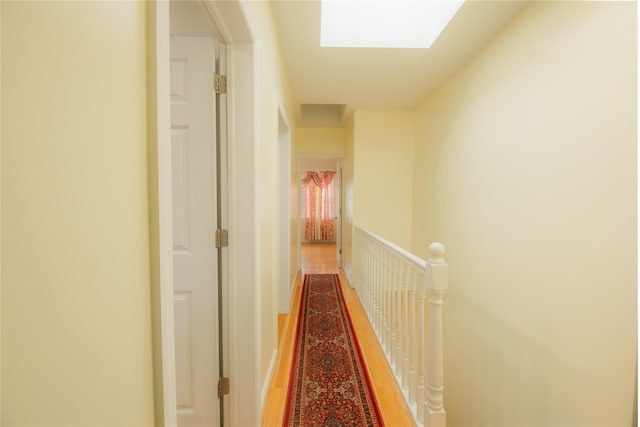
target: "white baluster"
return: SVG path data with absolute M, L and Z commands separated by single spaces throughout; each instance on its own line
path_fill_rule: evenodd
M 381 268 L 380 275 L 380 336 L 383 350 L 386 348 L 386 341 L 385 341 L 387 330 L 387 321 L 385 312 L 387 308 L 387 300 L 386 296 L 387 286 L 387 263 L 386 258 L 387 254 L 382 245 L 380 245 L 380 266 Z
M 416 337 L 417 339 L 416 328 L 417 318 L 416 314 L 417 310 L 416 291 L 418 282 L 420 281 L 414 269 L 412 270 L 409 293 L 409 361 L 410 359 L 409 368 L 410 385 L 409 390 L 409 401 L 411 405 L 416 405 L 417 393 L 417 364 Z
M 365 268 L 366 272 L 366 291 L 365 296 L 366 294 L 366 299 L 365 303 L 368 317 L 371 318 L 371 286 L 372 282 L 371 267 L 371 256 L 370 245 L 368 239 L 364 241 L 364 245 L 366 249 L 366 257 L 364 261 Z
M 365 257 L 362 261 L 363 265 L 364 275 L 363 285 L 364 287 L 363 293 L 364 303 L 364 307 L 368 317 L 371 318 L 371 252 L 369 247 L 369 243 L 364 235 L 360 232 L 360 239 L 362 239 L 362 245 L 364 249 Z
M 384 250 L 380 244 L 378 244 L 378 278 L 378 297 L 377 295 L 378 303 L 378 337 L 382 339 L 384 336 Z M 384 339 L 380 341 L 384 346 Z
M 382 275 L 383 271 L 382 254 L 382 249 L 380 245 L 376 243 L 376 291 L 375 295 L 376 307 L 376 331 L 378 338 L 382 337 L 383 326 L 382 317 Z
M 358 235 L 359 255 L 358 260 L 358 264 L 359 274 L 358 272 L 359 280 L 359 291 L 364 303 L 366 309 L 366 295 L 367 271 L 365 265 L 365 261 L 367 256 L 366 247 L 361 235 L 359 233 Z
M 375 257 L 375 249 L 372 242 L 368 242 L 370 249 L 370 291 L 371 299 L 370 297 L 371 311 L 369 317 L 372 325 L 375 331 L 375 312 L 376 308 L 375 297 L 375 286 L 376 278 L 375 274 L 376 270 Z
M 401 359 L 402 355 L 402 298 L 402 280 L 401 276 L 403 261 L 400 257 L 396 257 L 395 263 L 394 296 L 394 312 L 393 335 L 395 342 L 393 362 L 395 376 L 401 378 L 402 371 L 401 367 L 402 363 Z
M 397 358 L 399 342 L 398 337 L 398 316 L 399 312 L 397 304 L 399 300 L 398 293 L 398 272 L 399 260 L 397 256 L 392 255 L 391 284 L 391 296 L 390 300 L 391 306 L 391 339 L 390 360 L 392 369 L 397 375 L 398 357 Z
M 401 369 L 402 387 L 405 391 L 408 391 L 409 383 L 409 354 L 410 342 L 408 334 L 409 323 L 408 294 L 409 285 L 408 287 L 409 265 L 403 262 L 401 280 L 402 287 L 401 332 L 402 336 L 401 340 L 402 346 L 402 365 Z
M 426 353 L 425 349 L 426 345 L 426 331 L 424 330 L 425 320 L 425 296 L 426 298 L 425 279 L 418 282 L 417 294 L 418 340 L 418 353 L 417 357 L 418 365 L 418 370 L 417 374 L 418 378 L 417 393 L 417 413 L 418 423 L 424 423 L 424 413 L 426 394 Z
M 368 315 L 371 322 L 373 318 L 374 302 L 373 297 L 374 275 L 374 255 L 372 249 L 371 241 L 368 238 L 367 242 L 368 254 L 367 262 L 368 280 L 367 287 L 368 285 L 368 299 L 369 311 Z
M 391 331 L 391 313 L 390 306 L 391 282 L 390 278 L 391 266 L 391 257 L 389 251 L 385 250 L 385 262 L 384 285 L 384 292 L 383 296 L 384 300 L 384 310 L 383 314 L 384 324 L 384 347 L 387 358 L 389 359 L 391 347 L 390 343 Z
M 380 245 L 381 257 L 381 265 L 380 288 L 379 294 L 380 308 L 380 335 L 379 335 L 383 351 L 387 351 L 385 349 L 386 340 L 385 342 L 386 334 L 386 320 L 385 316 L 386 306 L 386 300 L 385 296 L 386 286 L 386 275 L 387 271 L 386 264 L 386 254 L 382 245 Z
M 376 272 L 376 260 L 375 247 L 372 241 L 368 242 L 370 249 L 370 306 L 371 304 L 369 318 L 375 330 L 376 303 L 375 298 Z
M 362 235 L 360 235 L 361 243 L 363 250 L 364 257 L 360 261 L 362 266 L 363 274 L 363 282 L 362 280 L 363 288 L 363 299 L 365 310 L 369 316 L 369 295 L 370 275 L 370 271 L 368 266 L 370 255 L 368 246 L 366 240 L 364 240 Z
M 446 426 L 446 414 L 443 403 L 443 332 L 442 317 L 443 295 L 448 286 L 448 267 L 444 260 L 445 248 L 441 243 L 432 243 L 429 248 L 430 257 L 426 264 L 426 285 L 429 290 L 430 311 L 429 336 L 428 377 L 427 399 L 425 403 L 425 426 L 442 427 Z
M 357 257 L 355 260 L 357 271 L 356 275 L 354 270 L 354 276 L 355 286 L 358 294 L 363 301 L 363 281 L 364 271 L 362 267 L 362 260 L 364 256 L 364 250 L 361 239 L 359 233 L 356 233 L 355 238 L 355 245 L 357 248 Z
M 366 248 L 361 235 L 359 232 L 356 232 L 357 243 L 359 248 L 358 257 L 358 266 L 360 273 L 358 274 L 359 292 L 360 297 L 366 312 L 366 278 L 367 272 L 364 266 L 364 261 L 367 255 Z
M 365 264 L 367 256 L 366 247 L 364 242 L 360 233 L 357 234 L 359 249 L 358 266 L 360 273 L 358 274 L 359 280 L 359 290 L 361 298 L 365 312 L 367 311 L 367 299 L 366 292 L 367 276 L 367 272 Z

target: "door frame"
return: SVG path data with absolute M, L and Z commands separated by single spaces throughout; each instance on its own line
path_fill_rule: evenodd
M 278 103 L 278 147 L 279 175 L 278 179 L 279 193 L 279 211 L 278 215 L 279 239 L 280 244 L 279 251 L 280 260 L 279 264 L 278 295 L 278 314 L 285 314 L 289 312 L 291 298 L 297 273 L 291 274 L 291 256 L 293 252 L 291 245 L 291 190 L 292 168 L 291 156 L 292 152 L 291 141 L 291 129 L 282 98 Z
M 227 352 L 234 357 L 223 356 L 231 383 L 228 405 L 229 417 L 225 417 L 225 424 L 256 425 L 260 423 L 259 362 L 260 349 L 258 293 L 256 275 L 256 251 L 254 243 L 256 235 L 255 190 L 256 126 L 257 58 L 260 57 L 244 2 L 218 2 L 214 0 L 200 0 L 220 33 L 220 37 L 227 47 L 227 132 L 229 144 L 227 148 L 228 198 L 228 225 L 230 240 L 228 250 L 228 275 L 229 291 L 223 303 L 228 313 Z M 154 396 L 156 425 L 177 426 L 173 294 L 172 225 L 172 202 L 169 73 L 169 2 L 147 2 L 149 137 L 149 195 L 150 253 L 154 371 Z M 247 310 L 247 304 L 253 304 L 254 310 Z
M 338 190 L 339 196 L 337 201 L 338 205 L 336 239 L 336 251 L 337 265 L 338 269 L 342 269 L 343 265 L 343 206 L 344 194 L 342 170 L 343 157 L 337 159 L 337 169 L 336 174 L 338 177 L 338 183 L 339 181 Z

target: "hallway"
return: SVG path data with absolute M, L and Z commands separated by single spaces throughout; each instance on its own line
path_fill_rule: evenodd
M 385 425 L 396 426 L 411 426 L 415 425 L 372 328 L 363 309 L 355 290 L 346 284 L 347 279 L 343 271 L 338 269 L 335 254 L 335 243 L 307 243 L 302 245 L 302 274 L 322 274 L 339 273 L 345 299 L 363 355 L 364 361 L 370 376 L 373 388 Z M 289 315 L 280 315 L 279 324 L 279 353 L 277 365 L 265 402 L 262 421 L 262 426 L 281 426 L 282 424 L 293 350 L 295 327 L 297 323 L 302 281 L 300 273 L 297 278 Z
M 196 139 L 185 127 L 171 129 L 171 101 L 186 102 L 186 61 L 171 61 L 171 40 L 176 31 L 176 4 L 188 5 L 201 35 L 208 30 L 220 39 L 227 70 L 213 87 L 221 92 L 219 132 L 215 180 L 222 200 L 215 212 L 230 239 L 222 254 L 222 371 L 230 383 L 225 418 L 231 426 L 281 425 L 298 303 L 295 299 L 279 330 L 278 317 L 302 291 L 299 269 L 301 158 L 341 158 L 341 278 L 364 284 L 356 230 L 367 230 L 425 260 L 432 241 L 444 243 L 450 274 L 443 314 L 444 405 L 449 426 L 627 426 L 637 424 L 638 296 L 638 2 L 593 1 L 467 1 L 440 40 L 429 49 L 327 48 L 319 44 L 320 1 L 111 1 L 0 1 L 1 45 L 0 221 L 2 314 L 0 425 L 178 425 L 177 417 L 202 399 L 197 388 L 176 378 L 209 378 L 207 392 L 214 392 L 219 366 L 209 360 L 208 377 L 198 374 L 190 360 L 201 352 L 176 352 L 177 313 L 190 322 L 199 298 L 174 286 L 174 254 L 190 249 L 188 211 L 173 213 L 175 190 L 202 174 L 184 163 Z M 346 294 L 387 425 L 403 425 L 404 404 L 354 292 L 347 283 Z M 307 271 L 336 271 L 331 250 L 305 261 Z

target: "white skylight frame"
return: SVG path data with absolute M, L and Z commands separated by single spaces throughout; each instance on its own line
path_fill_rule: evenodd
M 321 47 L 398 48 L 430 48 L 463 4 L 465 0 L 321 0 Z

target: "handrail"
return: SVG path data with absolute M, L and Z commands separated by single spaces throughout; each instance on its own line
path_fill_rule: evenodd
M 361 233 L 376 241 L 392 250 L 396 252 L 410 262 L 421 268 L 425 268 L 426 261 L 414 254 L 389 241 L 358 226 L 355 226 L 356 231 Z
M 432 243 L 429 248 L 430 257 L 426 261 L 373 233 L 356 226 L 354 251 L 356 263 L 355 287 L 393 372 L 418 426 L 446 426 L 446 418 L 443 397 L 443 349 L 442 318 L 443 296 L 448 284 L 448 267 L 444 259 L 445 247 L 439 243 Z M 428 328 L 424 327 L 428 318 Z

